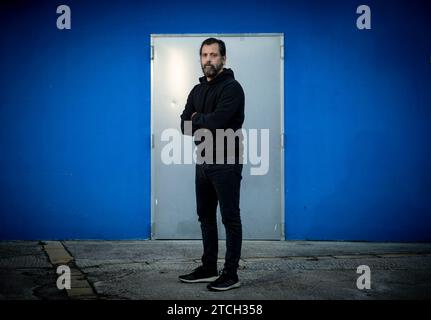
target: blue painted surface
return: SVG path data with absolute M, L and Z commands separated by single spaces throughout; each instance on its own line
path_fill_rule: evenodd
M 202 2 L 162 1 L 151 3 L 135 1 L 109 1 L 98 3 L 83 1 L 66 1 L 72 10 L 72 30 L 62 31 L 56 29 L 56 8 L 59 2 L 3 1 L 0 7 L 0 239 L 147 239 L 150 235 L 150 71 L 149 46 L 151 33 L 250 33 L 283 32 L 285 36 L 285 106 L 286 156 L 285 167 L 286 239 L 398 241 L 431 241 L 431 142 L 431 62 L 431 6 L 429 1 L 298 1 L 229 1 L 214 7 Z M 372 9 L 372 30 L 359 31 L 356 27 L 356 7 L 367 3 Z

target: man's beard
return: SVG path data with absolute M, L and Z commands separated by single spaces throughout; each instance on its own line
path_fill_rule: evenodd
M 202 70 L 205 76 L 209 78 L 214 78 L 219 72 L 219 71 L 223 69 L 223 65 L 222 63 L 218 65 L 212 65 L 208 64 L 206 65 L 202 65 Z M 205 67 L 208 66 L 210 67 Z

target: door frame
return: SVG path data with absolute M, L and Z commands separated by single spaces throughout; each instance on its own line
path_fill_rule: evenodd
M 200 34 L 150 34 L 150 51 L 151 73 L 150 78 L 150 112 L 151 116 L 150 133 L 150 138 L 151 158 L 150 156 L 151 168 L 150 172 L 151 178 L 151 213 L 150 217 L 151 229 L 150 239 L 155 241 L 155 206 L 156 208 L 155 179 L 156 175 L 154 162 L 155 156 L 154 122 L 154 52 L 154 38 L 177 37 L 213 37 L 217 38 L 226 37 L 280 37 L 280 130 L 281 128 L 280 137 L 280 158 L 280 199 L 281 203 L 280 222 L 281 228 L 280 239 L 281 241 L 286 240 L 285 227 L 285 141 L 284 118 L 284 33 L 233 33 L 229 34 L 221 33 L 202 33 Z

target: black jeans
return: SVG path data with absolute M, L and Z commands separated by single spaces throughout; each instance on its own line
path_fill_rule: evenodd
M 201 226 L 204 252 L 202 257 L 202 261 L 204 268 L 213 269 L 217 268 L 218 244 L 217 221 L 217 205 L 219 202 L 222 219 L 226 232 L 226 252 L 224 268 L 230 273 L 236 274 L 241 253 L 242 237 L 242 225 L 240 215 L 240 186 L 242 178 L 242 164 L 204 164 L 196 164 L 196 172 L 195 179 L 197 210 L 198 215 Z

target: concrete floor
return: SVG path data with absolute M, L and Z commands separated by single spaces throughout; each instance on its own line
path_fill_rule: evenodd
M 58 242 L 73 259 L 69 264 L 72 269 L 72 288 L 79 286 L 78 290 L 68 292 L 58 290 L 56 286 L 57 277 L 56 268 L 59 263 L 55 262 L 43 242 L 16 241 L 8 242 L 2 241 L 0 245 L 0 299 L 163 299 L 185 300 L 204 299 L 257 300 L 306 299 L 431 299 L 431 243 L 382 243 L 307 241 L 244 241 L 239 273 L 242 287 L 226 292 L 211 292 L 206 289 L 206 284 L 184 284 L 178 281 L 178 275 L 189 272 L 199 264 L 202 248 L 201 241 L 66 241 Z M 371 289 L 359 290 L 356 285 L 357 279 L 360 275 L 356 272 L 359 265 L 368 265 L 371 271 Z M 223 265 L 225 242 L 220 240 L 219 267 Z M 87 290 L 80 290 L 87 285 Z M 94 294 L 87 294 L 90 289 Z

